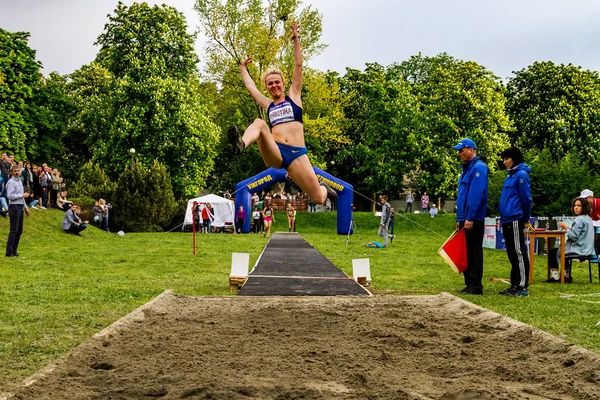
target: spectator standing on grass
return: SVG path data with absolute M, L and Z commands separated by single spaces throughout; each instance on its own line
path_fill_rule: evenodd
M 6 257 L 14 257 L 19 256 L 17 251 L 24 224 L 24 213 L 29 217 L 30 213 L 25 201 L 29 197 L 29 193 L 24 192 L 20 177 L 21 169 L 17 166 L 13 166 L 10 171 L 12 176 L 10 180 L 7 182 L 5 191 L 9 202 L 8 212 L 10 219 L 10 226 L 6 249 Z
M 102 209 L 103 213 L 103 218 L 102 225 L 104 229 L 105 230 L 110 233 L 109 226 L 109 213 L 112 206 L 103 199 L 99 199 L 99 204 Z
M 24 190 L 28 190 L 25 187 L 29 187 L 32 191 L 33 189 L 33 170 L 30 162 L 26 161 L 24 165 L 24 167 L 22 171 L 22 177 L 23 185 L 24 185 Z
M 211 224 L 213 220 L 214 222 L 214 217 L 210 203 L 206 203 L 201 212 L 202 222 L 203 225 L 202 228 L 203 233 L 207 233 L 207 234 L 211 233 Z
M 2 184 L 0 192 L 3 192 L 6 184 L 10 178 L 11 174 L 11 165 L 9 161 L 8 156 L 6 152 L 1 153 L 0 168 L 0 172 L 2 180 Z
M 508 257 L 511 267 L 511 284 L 509 288 L 500 292 L 500 294 L 516 297 L 528 297 L 528 293 L 530 264 L 525 239 L 525 228 L 530 225 L 529 220 L 532 202 L 529 174 L 532 168 L 525 164 L 521 151 L 515 147 L 510 147 L 501 153 L 504 165 L 507 169 L 507 173 L 502 190 L 499 203 L 500 219 Z
M 253 218 L 253 231 L 255 234 L 259 233 L 261 226 L 261 213 L 258 208 L 258 206 L 255 206 L 254 209 L 252 216 Z
M 61 184 L 63 180 L 58 169 L 54 168 L 51 173 L 52 181 L 52 202 L 51 200 L 52 207 L 59 208 L 57 202 L 59 192 L 60 194 L 61 188 Z
M 382 205 L 381 217 L 378 235 L 382 237 L 384 242 L 383 244 L 383 248 L 388 248 L 388 232 L 391 214 L 391 208 L 388 202 L 388 197 L 389 196 L 385 195 L 380 196 L 380 201 Z
M 411 214 L 413 210 L 412 207 L 414 200 L 414 196 L 411 190 L 410 192 L 410 189 L 406 195 L 406 202 L 405 213 L 408 213 L 409 209 L 410 209 Z
M 33 193 L 34 197 L 38 200 L 37 208 L 42 208 L 43 205 L 42 200 L 43 193 L 43 189 L 40 182 L 39 166 L 35 165 L 33 165 L 32 170 L 32 174 L 33 184 L 32 182 Z
M 238 233 L 242 233 L 243 226 L 246 220 L 246 212 L 243 207 L 244 206 L 239 206 L 239 208 L 237 212 L 236 213 L 236 228 Z
M 258 195 L 259 194 L 255 192 L 252 196 L 252 208 L 253 208 L 257 205 L 260 200 Z
M 79 218 L 80 209 L 78 205 L 72 204 L 71 208 L 66 212 L 62 223 L 62 227 L 66 233 L 72 233 L 80 236 L 80 232 L 87 228 L 88 221 L 82 221 L 80 217 Z
M 94 224 L 97 228 L 101 228 L 102 223 L 103 219 L 103 211 L 101 207 L 100 206 L 98 201 L 95 201 L 93 209 L 92 209 Z
M 390 210 L 390 217 L 389 221 L 388 230 L 389 231 L 392 238 L 392 242 L 395 235 L 394 236 L 395 223 L 395 219 L 396 213 L 395 208 L 391 207 Z
M 429 197 L 426 192 L 425 191 L 421 197 L 421 209 L 422 213 L 424 213 L 428 212 L 429 206 Z
M 476 146 L 473 140 L 466 138 L 453 147 L 463 164 L 458 183 L 458 194 L 456 202 L 456 229 L 464 228 L 466 236 L 467 269 L 464 273 L 465 288 L 461 289 L 461 293 L 466 294 L 483 295 L 483 289 L 482 281 L 483 275 L 483 249 L 484 225 L 488 196 L 488 178 L 489 168 L 476 154 Z

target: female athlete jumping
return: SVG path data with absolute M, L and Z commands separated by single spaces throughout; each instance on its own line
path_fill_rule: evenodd
M 276 168 L 285 168 L 290 178 L 316 203 L 323 205 L 328 197 L 333 201 L 337 201 L 337 193 L 327 185 L 319 182 L 309 160 L 305 144 L 302 120 L 302 105 L 301 101 L 302 79 L 302 58 L 297 26 L 292 24 L 292 38 L 294 46 L 294 67 L 292 83 L 286 96 L 284 92 L 285 84 L 282 73 L 279 69 L 270 69 L 263 74 L 266 87 L 271 99 L 261 93 L 248 73 L 247 66 L 252 61 L 251 57 L 241 63 L 240 70 L 243 81 L 250 94 L 257 103 L 267 111 L 269 123 L 257 118 L 245 131 L 241 138 L 235 125 L 229 128 L 228 135 L 233 142 L 235 150 L 240 153 L 253 143 L 257 142 L 261 156 L 267 165 Z

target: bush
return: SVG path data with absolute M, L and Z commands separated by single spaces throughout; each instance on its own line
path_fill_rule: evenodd
M 170 177 L 165 167 L 156 161 L 150 169 L 146 169 L 137 161 L 127 167 L 119 177 L 117 187 L 118 196 L 112 204 L 115 224 L 124 230 L 137 232 L 160 231 L 169 225 L 177 208 Z
M 568 154 L 557 162 L 552 158 L 549 151 L 545 150 L 533 157 L 529 157 L 532 170 L 531 175 L 531 186 L 533 202 L 533 210 L 532 215 L 547 216 L 554 216 L 566 214 L 570 214 L 570 207 L 573 199 L 577 197 L 583 189 L 590 189 L 596 193 L 600 193 L 600 177 L 595 176 L 585 164 L 580 157 L 574 154 Z
M 80 198 L 91 198 L 96 200 L 103 198 L 110 201 L 113 197 L 117 186 L 117 184 L 109 179 L 98 165 L 89 162 L 81 168 L 78 180 L 69 187 L 69 197 Z M 83 211 L 83 203 L 81 206 Z
M 92 222 L 93 220 L 93 214 L 92 210 L 96 200 L 92 198 L 88 197 L 78 197 L 69 199 L 75 204 L 79 205 L 81 209 L 80 218 L 84 221 L 86 220 Z

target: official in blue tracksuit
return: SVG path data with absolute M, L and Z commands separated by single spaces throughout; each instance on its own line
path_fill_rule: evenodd
M 530 265 L 525 240 L 524 228 L 528 226 L 532 202 L 529 175 L 531 168 L 525 164 L 521 151 L 515 147 L 511 147 L 500 153 L 504 164 L 507 169 L 507 176 L 504 182 L 499 204 L 502 229 L 505 241 L 508 258 L 511 264 L 511 286 L 507 289 L 500 292 L 500 294 L 516 297 L 527 297 Z
M 488 179 L 489 169 L 485 162 L 476 155 L 476 146 L 472 139 L 465 138 L 452 148 L 457 151 L 457 155 L 463 163 L 458 185 L 458 194 L 456 202 L 457 210 L 456 223 L 457 229 L 465 228 L 468 266 L 464 273 L 465 287 L 460 292 L 466 294 L 472 294 L 479 295 L 483 294 L 482 280 L 483 276 L 483 249 L 484 225 L 486 214 L 488 195 Z

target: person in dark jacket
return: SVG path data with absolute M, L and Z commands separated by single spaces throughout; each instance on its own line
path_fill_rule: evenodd
M 456 202 L 456 229 L 464 228 L 466 235 L 467 269 L 464 273 L 465 287 L 460 292 L 465 294 L 483 295 L 483 289 L 482 281 L 483 275 L 483 248 L 484 226 L 488 196 L 488 177 L 489 169 L 485 162 L 476 155 L 476 146 L 473 140 L 466 138 L 453 147 L 463 164 L 458 184 L 458 194 Z
M 529 175 L 531 168 L 525 164 L 521 151 L 515 147 L 510 147 L 501 153 L 503 163 L 507 169 L 507 176 L 504 182 L 499 204 L 501 224 L 506 245 L 507 255 L 511 265 L 511 286 L 505 290 L 501 291 L 500 294 L 516 297 L 528 297 L 529 270 L 530 266 L 526 244 L 524 229 L 528 226 L 532 201 Z

